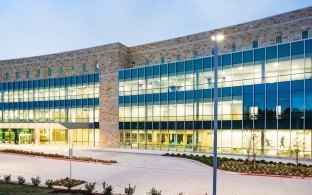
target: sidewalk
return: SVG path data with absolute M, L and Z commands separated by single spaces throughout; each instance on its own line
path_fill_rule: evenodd
M 75 155 L 79 154 L 80 156 L 92 157 L 88 153 L 110 152 L 121 153 L 141 154 L 148 155 L 161 155 L 167 153 L 181 154 L 185 154 L 190 155 L 190 154 L 202 156 L 203 155 L 210 156 L 214 155 L 212 153 L 194 152 L 184 152 L 178 151 L 158 150 L 139 149 L 119 148 L 97 147 L 89 146 L 74 146 L 73 150 Z M 68 145 L 14 145 L 0 144 L 0 149 L 11 149 L 22 150 L 35 151 L 49 153 L 56 153 L 66 155 L 68 155 Z M 296 163 L 294 158 L 285 157 L 263 156 L 257 155 L 257 160 L 263 160 L 276 162 L 291 163 Z M 218 154 L 218 157 L 224 157 L 238 159 L 238 158 L 245 159 L 248 157 L 244 155 L 234 154 Z M 300 159 L 299 162 L 308 165 L 312 165 L 312 158 L 308 159 Z M 98 157 L 101 158 L 101 156 Z

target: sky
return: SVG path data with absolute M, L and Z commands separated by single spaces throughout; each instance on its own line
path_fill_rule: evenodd
M 85 48 L 117 42 L 119 42 L 127 46 L 132 46 L 159 41 L 220 28 L 263 18 L 306 7 L 312 6 L 312 0 L 219 0 L 215 1 L 209 0 L 0 0 L 0 60 L 35 56 L 55 53 Z

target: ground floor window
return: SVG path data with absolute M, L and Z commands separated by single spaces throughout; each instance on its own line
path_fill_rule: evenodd
M 6 144 L 36 144 L 35 129 L 0 129 L 0 137 L 1 143 Z M 39 133 L 41 134 L 37 138 L 37 142 L 40 144 L 47 144 L 64 145 L 68 144 L 69 136 L 69 129 L 45 129 L 41 128 Z M 99 146 L 99 129 L 73 129 L 73 144 L 81 146 Z
M 251 147 L 255 148 L 258 155 L 269 156 L 294 157 L 296 149 L 300 151 L 299 154 L 301 158 L 311 158 L 312 150 L 312 130 L 286 130 L 282 129 L 278 130 L 218 130 L 218 152 L 226 154 L 242 154 L 247 155 Z M 170 129 L 168 130 L 120 130 L 119 133 L 120 143 L 121 147 L 130 148 L 152 149 L 174 151 L 186 151 L 211 152 L 213 151 L 213 130 L 178 130 Z M 255 138 L 255 142 L 253 146 L 250 145 L 250 140 Z

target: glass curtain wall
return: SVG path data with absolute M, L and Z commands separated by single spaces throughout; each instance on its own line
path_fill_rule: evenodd
M 172 63 L 123 70 L 119 71 L 119 115 L 120 141 L 122 147 L 143 148 L 185 151 L 200 151 L 211 152 L 213 144 L 212 135 L 213 105 L 212 95 L 214 81 L 219 83 L 219 100 L 218 109 L 219 113 L 218 152 L 226 153 L 246 154 L 248 140 L 252 134 L 256 134 L 259 140 L 258 150 L 262 155 L 285 156 L 293 156 L 294 146 L 297 139 L 302 143 L 301 157 L 311 157 L 311 137 L 312 125 L 307 122 L 311 117 L 311 109 L 308 103 L 312 94 L 312 82 L 311 71 L 312 39 L 299 41 L 221 55 L 219 57 L 219 74 L 218 81 L 213 80 L 212 57 L 208 57 Z

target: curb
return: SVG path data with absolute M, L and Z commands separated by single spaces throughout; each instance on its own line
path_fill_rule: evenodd
M 312 177 L 298 176 L 293 176 L 281 175 L 277 175 L 261 174 L 245 173 L 241 173 L 238 175 L 247 176 L 251 176 L 266 177 L 280 178 L 291 179 L 299 179 L 308 180 L 312 180 Z
M 100 162 L 88 161 L 73 159 L 69 160 L 71 159 L 59 158 L 53 157 L 43 156 L 39 156 L 28 154 L 11 153 L 7 152 L 0 152 L 0 154 L 16 155 L 19 156 L 33 157 L 42 158 L 54 160 L 58 160 L 69 161 L 73 162 L 90 163 L 98 164 L 107 165 L 112 165 L 112 163 Z

